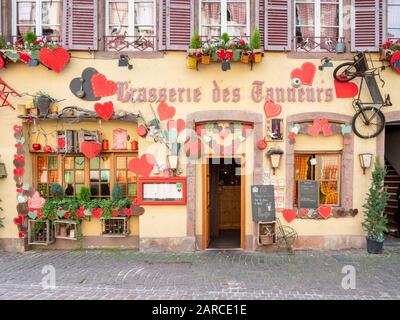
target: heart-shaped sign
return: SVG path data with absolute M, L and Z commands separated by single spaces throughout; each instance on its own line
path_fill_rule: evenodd
M 14 160 L 13 159 L 13 163 L 16 168 L 20 168 L 25 166 L 25 162 L 24 161 Z
M 92 216 L 96 218 L 100 218 L 101 217 L 103 212 L 102 208 L 95 208 L 97 209 L 93 209 L 91 213 L 92 213 Z
M 199 159 L 201 155 L 201 141 L 198 139 L 190 139 L 192 140 L 188 140 L 185 144 L 185 150 L 186 156 L 192 159 Z M 218 144 L 214 143 L 213 146 L 213 147 Z
M 87 141 L 85 141 L 81 143 L 81 151 L 87 158 L 92 159 L 94 158 L 100 153 L 101 149 L 101 145 L 98 143 Z
M 92 86 L 94 95 L 96 97 L 102 97 L 111 96 L 115 94 L 117 90 L 117 85 L 114 81 L 110 80 L 106 80 L 108 79 L 103 74 L 99 73 L 92 75 L 91 82 Z
M 14 224 L 19 225 L 23 224 L 25 220 L 25 217 L 23 215 L 19 215 L 13 219 Z
M 280 114 L 282 110 L 282 106 L 271 101 L 267 101 L 264 105 L 264 111 L 267 118 L 271 118 L 276 117 Z
M 100 97 L 95 97 L 93 91 L 91 80 L 93 76 L 99 72 L 96 69 L 92 68 L 87 68 L 83 70 L 81 77 L 79 77 L 75 78 L 71 81 L 69 86 L 72 93 L 79 98 L 84 100 L 87 101 L 96 101 L 100 100 Z
M 332 130 L 331 126 L 328 124 L 326 124 L 322 126 L 322 132 L 325 137 L 328 136 L 332 136 L 333 133 Z
M 24 167 L 20 167 L 22 168 L 17 168 L 13 170 L 13 172 L 14 176 L 18 177 L 22 177 L 24 174 Z
M 318 212 L 322 218 L 327 219 L 330 215 L 332 211 L 332 207 L 326 206 L 321 206 L 318 208 Z
M 177 120 L 169 120 L 167 123 L 167 128 L 168 130 L 175 129 L 180 133 L 184 130 L 186 125 L 184 120 L 183 119 L 179 119 Z
M 349 134 L 351 131 L 351 126 L 349 126 L 345 124 L 341 124 L 340 127 L 341 125 L 341 129 L 342 135 Z
M 316 71 L 316 65 L 310 62 L 305 62 L 301 67 L 293 70 L 290 77 L 292 79 L 296 79 L 294 78 L 300 79 L 302 84 L 310 86 L 312 86 L 314 78 Z
M 343 142 L 345 146 L 346 145 L 350 145 L 351 143 L 351 139 L 347 138 L 344 138 Z
M 44 206 L 45 202 L 45 200 L 44 198 L 40 196 L 39 192 L 36 191 L 33 196 L 28 199 L 28 206 L 30 209 L 31 210 L 36 209 L 40 209 Z
M 133 159 L 129 161 L 128 166 L 129 170 L 134 173 L 135 173 L 144 177 L 148 177 L 151 173 L 153 169 L 153 167 L 156 163 L 156 160 L 153 155 L 149 154 L 145 154 L 138 158 L 133 158 Z
M 49 68 L 58 73 L 63 70 L 66 65 L 69 61 L 70 59 L 70 55 L 67 50 L 61 47 L 59 47 L 54 49 L 46 48 L 42 48 L 39 53 L 39 59 L 43 65 L 44 65 Z
M 177 140 L 178 135 L 178 131 L 176 129 L 172 129 L 168 131 L 164 131 L 164 136 L 166 137 L 169 142 L 176 142 Z
M 136 205 L 134 207 L 133 205 L 132 212 L 134 216 L 139 216 L 143 214 L 144 214 L 145 210 L 144 208 Z
M 318 136 L 321 131 L 322 128 L 321 127 L 318 123 L 314 123 L 314 124 L 309 126 L 307 131 L 308 135 L 315 137 Z
M 176 111 L 175 107 L 171 106 L 168 106 L 168 104 L 164 102 L 160 102 L 157 108 L 157 110 L 160 120 L 161 121 L 165 120 L 170 119 L 175 116 Z
M 352 98 L 356 96 L 358 94 L 359 90 L 358 85 L 352 82 L 340 82 L 336 80 L 334 80 L 334 85 L 337 99 L 338 98 Z
M 58 149 L 63 149 L 65 146 L 65 139 L 63 138 L 58 138 L 57 141 L 57 145 Z
M 35 210 L 33 211 L 29 211 L 28 216 L 30 219 L 35 220 L 37 217 L 37 211 Z
M 400 73 L 400 52 L 398 51 L 391 56 L 390 63 L 394 70 L 398 73 Z
M 96 103 L 94 107 L 96 114 L 98 115 L 105 120 L 109 120 L 113 114 L 114 113 L 114 109 L 113 102 L 109 101 L 110 102 L 100 103 Z
M 303 216 L 307 217 L 309 212 L 309 209 L 299 209 L 299 213 Z
M 289 223 L 294 220 L 297 216 L 297 211 L 294 209 L 284 209 L 283 212 L 283 216 L 288 223 Z

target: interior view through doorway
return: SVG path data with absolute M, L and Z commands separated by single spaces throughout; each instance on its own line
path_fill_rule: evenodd
M 241 165 L 241 158 L 209 158 L 206 170 L 207 207 L 205 220 L 206 226 L 205 234 L 206 238 L 205 249 L 230 249 L 241 248 L 241 230 L 242 186 Z

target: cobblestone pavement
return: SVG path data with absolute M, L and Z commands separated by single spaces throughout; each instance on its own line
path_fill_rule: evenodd
M 289 256 L 285 253 L 271 253 L 219 252 L 167 254 L 144 253 L 132 251 L 105 250 L 79 251 L 40 251 L 17 254 L 0 252 L 0 299 L 198 299 L 400 299 L 400 250 L 387 251 L 382 255 L 367 255 L 364 250 L 332 251 L 308 251 L 298 252 L 293 256 Z M 344 275 L 341 269 L 346 265 L 354 266 L 356 271 L 356 289 L 344 290 L 341 285 Z M 43 266 L 54 266 L 56 273 L 56 289 L 42 289 Z

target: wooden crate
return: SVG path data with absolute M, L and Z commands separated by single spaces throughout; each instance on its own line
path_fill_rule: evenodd
M 76 221 L 68 220 L 55 220 L 54 223 L 55 238 L 59 239 L 74 240 L 78 240 L 78 225 Z
M 47 245 L 51 244 L 55 242 L 54 233 L 54 227 L 50 220 L 38 221 L 30 219 L 28 222 L 28 244 L 33 245 Z
M 102 236 L 109 237 L 125 237 L 129 234 L 129 230 L 128 217 L 111 217 L 109 218 L 101 218 L 102 230 Z
M 258 226 L 257 231 L 258 229 L 258 235 L 257 240 L 258 238 L 258 245 L 270 245 L 274 243 L 275 243 L 276 239 L 275 228 L 275 221 L 271 222 L 258 222 Z

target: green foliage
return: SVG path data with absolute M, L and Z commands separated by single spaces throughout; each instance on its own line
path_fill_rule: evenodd
M 61 199 L 65 197 L 65 193 L 64 190 L 60 184 L 56 183 L 51 186 L 50 192 L 53 197 L 57 199 Z
M 258 28 L 256 28 L 253 33 L 252 36 L 251 41 L 251 45 L 252 49 L 260 49 L 261 45 L 261 40 L 260 33 Z
M 191 49 L 200 49 L 202 45 L 201 44 L 200 38 L 198 33 L 199 32 L 195 31 L 191 39 L 190 46 Z
M 91 193 L 89 188 L 87 187 L 82 187 L 78 193 L 77 196 L 77 200 L 83 202 L 88 202 L 90 199 Z
M 226 46 L 230 40 L 230 35 L 229 37 L 228 33 L 224 33 L 221 35 L 221 39 Z
M 367 194 L 366 202 L 363 206 L 366 218 L 362 225 L 367 234 L 368 238 L 376 241 L 383 242 L 384 240 L 384 232 L 388 232 L 387 225 L 388 221 L 387 217 L 384 213 L 389 196 L 387 190 L 384 186 L 384 180 L 386 173 L 386 168 L 382 166 L 378 157 L 375 162 L 375 168 L 372 174 L 372 183 Z
M 23 41 L 27 43 L 32 44 L 37 41 L 37 37 L 35 33 L 31 31 L 29 33 L 28 31 L 25 35 L 24 34 Z
M 43 91 L 39 91 L 35 93 L 35 96 L 38 97 L 45 97 L 49 99 L 50 101 L 54 103 L 55 102 L 57 102 L 57 99 L 53 98 L 52 96 L 47 93 Z
M 121 200 L 123 198 L 123 194 L 121 186 L 119 184 L 115 184 L 113 187 L 112 192 L 112 200 L 115 201 Z
M 0 36 L 0 49 L 3 49 L 7 47 L 7 42 L 3 36 Z

